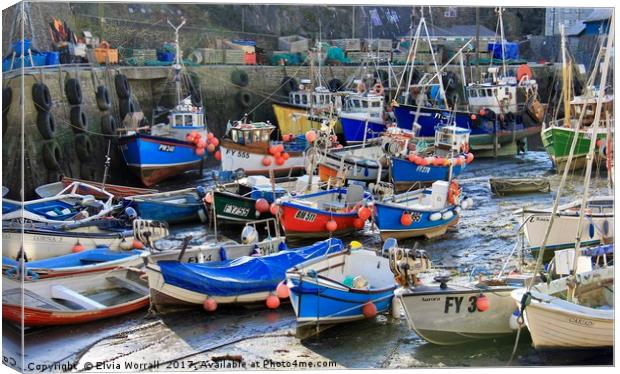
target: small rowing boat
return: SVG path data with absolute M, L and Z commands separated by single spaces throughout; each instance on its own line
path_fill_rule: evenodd
M 548 179 L 544 178 L 490 178 L 489 182 L 491 190 L 495 195 L 501 196 L 513 194 L 538 193 L 545 193 L 550 192 L 550 183 Z
M 93 186 L 106 191 L 113 195 L 115 199 L 121 199 L 129 196 L 150 194 L 159 192 L 158 190 L 133 187 L 110 184 L 103 184 L 100 182 L 81 180 L 64 176 L 61 181 L 42 185 L 35 189 L 35 193 L 42 198 L 49 197 L 57 194 L 73 182 L 78 182 L 82 183 L 82 186 L 88 185 Z M 85 195 L 92 195 L 96 198 L 101 199 L 105 199 L 106 195 L 101 193 L 96 190 L 87 188 L 80 188 L 78 192 Z

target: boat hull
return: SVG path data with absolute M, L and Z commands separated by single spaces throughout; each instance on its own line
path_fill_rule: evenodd
M 243 169 L 246 175 L 268 175 L 271 169 L 276 176 L 285 176 L 289 174 L 294 174 L 302 172 L 305 168 L 304 158 L 303 154 L 297 155 L 291 155 L 289 159 L 282 165 L 278 166 L 270 155 L 263 153 L 257 153 L 229 148 L 224 143 L 220 147 L 222 155 L 222 170 L 227 171 L 234 171 L 238 169 Z M 263 165 L 263 158 L 267 156 L 273 160 L 269 166 Z
M 423 186 L 439 180 L 444 181 L 449 181 L 450 166 L 438 166 L 430 165 L 426 166 L 418 165 L 408 160 L 394 157 L 392 160 L 391 170 L 393 183 L 396 191 L 401 191 L 406 190 L 414 186 Z M 452 167 L 452 178 L 456 177 L 465 169 L 467 164 L 457 165 Z
M 501 196 L 515 194 L 538 193 L 545 193 L 550 192 L 550 182 L 546 179 L 536 180 L 538 179 L 503 179 L 491 178 L 489 181 L 492 192 L 496 195 Z
M 304 134 L 311 129 L 320 129 L 324 118 L 317 116 L 309 116 L 307 108 L 297 106 L 285 103 L 273 103 L 272 106 L 281 134 Z M 339 120 L 337 122 L 334 129 L 336 134 L 342 134 L 342 127 Z
M 444 235 L 449 227 L 457 224 L 459 219 L 459 215 L 456 210 L 456 206 L 452 206 L 446 209 L 422 211 L 409 208 L 395 204 L 388 204 L 375 201 L 374 212 L 375 223 L 379 229 L 382 240 L 389 238 L 402 239 L 417 237 L 425 237 L 428 239 Z M 413 222 L 410 226 L 406 226 L 401 223 L 401 218 L 404 213 L 408 213 L 412 215 Z M 434 221 L 430 219 L 431 215 L 438 213 L 442 215 L 451 211 L 451 217 L 445 219 L 442 217 Z
M 366 125 L 366 119 L 355 118 L 357 116 L 348 116 L 344 114 L 341 114 L 340 119 L 342 127 L 342 131 L 344 139 L 347 144 L 354 144 L 363 142 L 364 140 L 368 140 L 379 137 L 381 133 L 385 131 L 385 125 L 383 121 L 376 119 L 369 120 Z
M 575 135 L 575 130 L 571 128 L 553 126 L 543 130 L 541 134 L 543 145 L 549 156 L 556 167 L 556 172 L 562 172 L 566 164 Z M 578 137 L 577 142 L 573 156 L 573 164 L 570 168 L 580 169 L 586 166 L 586 156 L 589 151 L 591 140 L 591 135 L 584 131 L 580 131 Z M 604 141 L 606 137 L 606 132 L 597 133 L 597 139 Z M 595 145 L 596 157 L 600 157 L 598 145 Z
M 309 207 L 283 202 L 280 206 L 280 222 L 286 234 L 287 238 L 319 238 L 338 237 L 350 234 L 358 230 L 354 225 L 354 221 L 358 218 L 357 211 L 346 213 L 332 213 Z M 335 221 L 337 225 L 337 229 L 331 233 L 326 228 L 327 222 L 331 220 Z
M 137 175 L 145 186 L 149 187 L 187 171 L 197 169 L 201 163 L 202 157 L 195 154 L 195 144 L 185 141 L 142 134 L 135 134 L 130 136 L 120 138 L 120 147 L 126 163 L 132 172 Z

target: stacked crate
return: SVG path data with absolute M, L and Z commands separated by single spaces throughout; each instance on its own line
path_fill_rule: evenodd
M 201 50 L 203 58 L 202 63 L 205 64 L 224 64 L 225 49 L 202 48 Z
M 293 35 L 289 36 L 278 37 L 278 49 L 286 51 L 289 53 L 300 53 L 308 51 L 309 47 L 309 41 L 305 38 L 298 35 Z
M 245 64 L 245 53 L 243 50 L 237 49 L 226 49 L 224 55 L 224 63 L 228 65 L 241 65 Z
M 392 49 L 392 40 L 388 39 L 366 39 L 365 43 L 369 51 L 380 51 L 384 52 L 393 50 Z
M 156 50 L 154 49 L 133 49 L 132 54 L 133 59 L 134 59 L 137 64 L 142 65 L 147 61 L 153 61 L 157 60 L 156 54 Z
M 335 40 L 331 40 L 331 45 L 335 46 L 340 48 L 346 52 L 361 51 L 362 49 L 362 44 L 360 39 L 333 39 Z

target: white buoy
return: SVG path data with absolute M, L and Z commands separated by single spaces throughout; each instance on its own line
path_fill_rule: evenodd
M 398 299 L 395 295 L 392 299 L 391 306 L 391 313 L 393 318 L 396 319 L 400 319 L 401 315 L 401 304 Z
M 434 212 L 436 213 L 432 213 L 429 218 L 432 221 L 436 221 L 441 219 L 442 218 L 442 214 L 439 212 Z
M 514 330 L 518 330 L 519 329 L 519 325 L 518 320 L 519 310 L 515 310 L 511 315 L 509 319 L 509 324 L 510 328 Z
M 460 206 L 456 206 L 454 209 L 454 210 L 456 214 L 460 214 L 460 213 L 462 209 Z
M 451 219 L 454 215 L 452 211 L 448 210 L 450 211 L 447 211 L 442 214 L 442 218 L 443 220 L 447 220 Z

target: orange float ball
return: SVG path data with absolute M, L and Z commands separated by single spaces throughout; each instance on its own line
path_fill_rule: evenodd
M 132 247 L 135 249 L 142 249 L 144 248 L 144 244 L 141 241 L 134 239 L 132 243 Z
M 265 166 L 270 166 L 272 162 L 271 158 L 269 156 L 265 156 L 262 160 L 262 164 Z
M 275 295 L 269 295 L 266 300 L 266 304 L 269 309 L 276 309 L 280 306 L 280 302 L 279 298 Z
M 205 148 L 203 148 L 197 147 L 195 150 L 195 154 L 198 156 L 204 156 L 205 154 Z
M 362 309 L 363 315 L 367 318 L 371 318 L 375 317 L 377 313 L 377 309 L 374 303 L 373 303 L 369 301 L 364 305 Z
M 214 145 L 216 148 L 219 144 L 219 140 L 218 139 L 214 137 L 214 138 L 210 140 L 210 143 Z
M 275 158 L 275 161 L 276 165 L 280 166 L 284 164 L 285 162 L 284 158 L 280 156 L 279 156 Z
M 212 143 L 208 145 L 207 146 L 206 148 L 209 153 L 213 153 L 215 151 L 215 147 Z
M 368 220 L 366 219 L 370 218 L 372 212 L 371 211 L 368 207 L 362 207 L 358 209 L 358 217 L 363 220 Z
M 207 132 L 207 139 L 210 140 L 214 139 L 215 137 L 213 133 L 209 132 L 208 134 Z
M 476 300 L 476 307 L 478 311 L 483 312 L 489 309 L 489 301 L 487 296 L 483 294 L 481 294 Z
M 332 220 L 329 220 L 326 224 L 326 228 L 330 233 L 336 231 L 338 226 L 336 221 Z
M 215 159 L 219 161 L 221 160 L 221 153 L 219 150 L 215 152 L 214 155 Z
M 290 294 L 290 291 L 287 285 L 283 282 L 279 283 L 276 289 L 276 293 L 278 297 L 278 298 L 283 299 L 289 298 Z
M 275 216 L 279 211 L 279 207 L 274 201 L 270 206 L 270 213 Z
M 269 212 L 270 206 L 267 200 L 263 198 L 259 198 L 255 203 L 255 208 L 258 212 L 263 213 Z
M 86 249 L 85 248 L 78 240 L 77 242 L 71 249 L 71 250 L 73 253 L 77 253 L 81 252 Z
M 209 312 L 214 312 L 217 308 L 217 303 L 214 299 L 210 298 L 207 298 L 203 303 L 203 309 Z
M 307 141 L 311 143 L 313 143 L 316 139 L 317 135 L 315 131 L 313 130 L 309 130 L 305 135 Z
M 285 152 L 283 154 L 282 152 L 282 157 L 284 160 L 288 160 L 290 157 L 289 153 Z
M 276 147 L 276 151 L 280 153 L 284 152 L 284 146 L 282 144 L 278 144 Z
M 364 228 L 365 221 L 364 220 L 360 218 L 356 218 L 355 220 L 354 218 L 353 224 L 355 228 L 355 229 L 360 230 Z
M 403 213 L 401 217 L 400 221 L 403 226 L 409 226 L 413 223 L 413 219 L 410 213 Z

